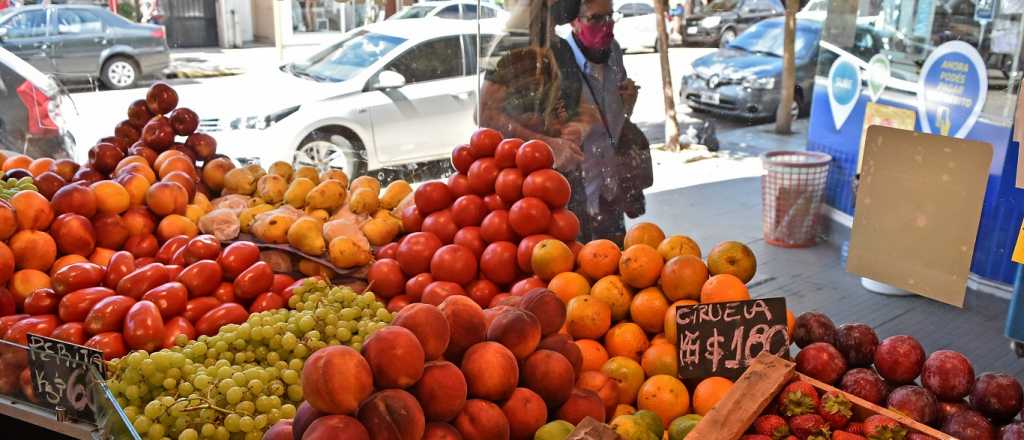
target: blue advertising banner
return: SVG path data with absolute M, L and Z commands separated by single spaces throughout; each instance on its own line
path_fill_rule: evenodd
M 988 90 L 986 66 L 977 50 L 967 43 L 960 41 L 951 41 L 938 46 L 926 60 L 919 77 L 918 110 L 923 132 L 960 138 L 965 138 L 977 121 L 982 111 Z
M 830 68 L 828 82 L 828 95 L 834 123 L 837 130 L 841 128 L 857 104 L 861 94 L 861 80 L 859 67 L 847 56 L 840 56 Z

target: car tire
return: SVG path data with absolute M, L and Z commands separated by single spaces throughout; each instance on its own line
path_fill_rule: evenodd
M 736 38 L 736 33 L 732 28 L 728 28 L 723 30 L 720 36 L 719 43 L 719 48 L 724 48 Z
M 113 56 L 104 63 L 100 73 L 101 79 L 106 87 L 113 90 L 119 90 L 133 87 L 139 82 L 141 75 L 141 70 L 135 60 L 129 57 L 123 56 Z
M 312 166 L 322 171 L 332 168 L 342 170 L 351 178 L 365 174 L 367 170 L 366 152 L 365 146 L 358 136 L 349 129 L 341 127 L 325 127 L 313 131 L 301 142 L 293 157 L 293 166 Z

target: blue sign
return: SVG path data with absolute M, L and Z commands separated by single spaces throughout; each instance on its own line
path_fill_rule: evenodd
M 836 129 L 840 129 L 858 102 L 861 94 L 861 86 L 860 69 L 850 57 L 840 56 L 832 65 L 829 72 L 828 93 L 831 111 Z
M 989 22 L 993 20 L 996 8 L 997 0 L 977 0 L 975 7 L 974 20 L 981 22 Z
M 962 41 L 951 41 L 938 46 L 926 60 L 919 76 L 918 111 L 923 132 L 961 138 L 966 137 L 976 123 L 984 105 L 987 93 L 987 70 L 984 62 L 975 48 Z

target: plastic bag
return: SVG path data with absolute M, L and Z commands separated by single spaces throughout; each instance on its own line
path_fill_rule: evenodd
M 200 218 L 199 225 L 200 230 L 204 233 L 214 235 L 219 241 L 227 241 L 232 240 L 238 237 L 240 230 L 240 224 L 237 215 L 232 209 L 226 208 L 221 208 L 214 210 Z
M 238 194 L 231 194 L 233 195 L 228 195 L 215 199 L 211 202 L 214 210 L 223 209 L 228 209 L 235 213 L 236 216 L 242 211 L 251 206 L 252 197 Z
M 335 238 L 343 236 L 350 238 L 359 246 L 368 251 L 370 250 L 370 245 L 368 240 L 361 230 L 360 225 L 355 222 L 348 220 L 333 220 L 325 223 L 323 229 L 324 237 L 328 244 Z

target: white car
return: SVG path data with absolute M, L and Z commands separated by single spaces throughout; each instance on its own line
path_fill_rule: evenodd
M 657 45 L 657 24 L 655 20 L 655 10 L 652 2 L 648 0 L 616 0 L 613 4 L 615 23 L 614 31 L 615 39 L 621 48 L 626 51 L 655 49 Z M 678 45 L 682 43 L 681 37 L 671 32 L 670 22 L 666 19 L 666 28 L 670 33 L 670 45 Z M 564 25 L 557 28 L 559 35 L 565 37 L 571 33 L 570 25 Z
M 473 0 L 447 0 L 443 1 L 431 1 L 419 3 L 405 8 L 387 19 L 390 20 L 397 20 L 427 18 L 431 17 L 447 19 L 468 20 L 475 20 L 479 17 L 482 24 L 503 26 L 508 19 L 510 14 L 499 6 L 488 1 L 481 2 L 479 15 L 477 9 L 477 2 Z
M 476 23 L 471 21 L 440 22 L 439 18 L 413 20 L 388 20 L 351 31 L 339 42 L 300 62 L 285 65 L 278 69 L 225 78 L 221 82 L 179 87 L 180 102 L 193 102 L 193 109 L 202 117 L 217 116 L 201 120 L 200 129 L 213 135 L 218 141 L 218 152 L 240 160 L 255 159 L 265 166 L 276 161 L 342 169 L 351 176 L 371 170 L 445 158 L 454 146 L 463 143 L 475 128 L 476 88 Z M 485 44 L 498 38 L 495 33 L 484 33 Z

